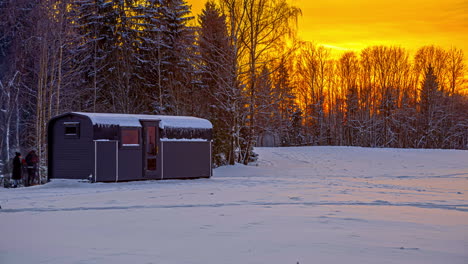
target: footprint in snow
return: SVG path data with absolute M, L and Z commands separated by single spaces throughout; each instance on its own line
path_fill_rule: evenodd
M 401 247 L 397 249 L 404 250 L 419 250 L 419 248 L 406 248 L 402 246 L 403 247 Z
M 289 197 L 290 200 L 299 201 L 303 200 L 302 199 L 301 197 Z

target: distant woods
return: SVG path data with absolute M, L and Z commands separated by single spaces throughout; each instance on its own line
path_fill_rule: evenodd
M 297 91 L 296 95 L 303 122 L 302 133 L 295 138 L 297 144 L 328 145 L 342 145 L 376 147 L 421 148 L 468 148 L 468 104 L 466 74 L 462 50 L 455 48 L 447 50 L 433 46 L 422 47 L 411 57 L 406 49 L 399 47 L 377 46 L 368 47 L 360 52 L 347 52 L 337 59 L 332 59 L 328 49 L 308 44 L 301 46 L 294 60 L 298 66 L 292 69 L 295 74 L 292 80 Z
M 2 160 L 9 159 L 14 151 L 35 148 L 45 162 L 46 123 L 52 116 L 69 111 L 108 112 L 181 115 L 191 115 L 209 119 L 214 125 L 214 160 L 217 165 L 249 162 L 255 159 L 253 147 L 262 143 L 266 137 L 273 138 L 276 145 L 339 145 L 418 148 L 468 148 L 468 107 L 466 73 L 462 49 L 452 48 L 448 50 L 433 46 L 422 47 L 413 55 L 401 47 L 371 46 L 359 52 L 347 52 L 336 58 L 328 48 L 297 40 L 297 20 L 302 11 L 283 0 L 220 0 L 207 3 L 199 16 L 193 17 L 189 5 L 183 0 L 0 0 L 0 147 Z

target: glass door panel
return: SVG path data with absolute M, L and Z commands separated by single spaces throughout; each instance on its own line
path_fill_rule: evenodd
M 145 128 L 146 136 L 145 134 L 146 140 L 145 152 L 146 156 L 146 168 L 145 168 L 147 171 L 156 172 L 157 166 L 157 156 L 158 152 L 156 138 L 156 127 L 154 126 L 149 126 Z

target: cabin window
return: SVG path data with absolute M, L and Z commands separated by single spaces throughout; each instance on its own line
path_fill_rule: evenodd
M 136 128 L 125 128 L 121 130 L 121 138 L 122 146 L 138 146 L 140 145 L 139 134 L 139 130 Z
M 64 122 L 64 134 L 66 138 L 79 138 L 80 127 L 80 123 L 78 122 Z

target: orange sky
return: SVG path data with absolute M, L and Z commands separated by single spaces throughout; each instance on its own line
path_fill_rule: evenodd
M 337 51 L 344 50 L 358 50 L 371 45 L 396 45 L 406 48 L 412 53 L 421 46 L 434 44 L 446 48 L 455 47 L 463 49 L 466 59 L 468 55 L 468 0 L 337 0 L 291 0 L 290 2 L 302 9 L 303 16 L 299 21 L 299 34 L 302 39 L 327 46 Z M 199 13 L 206 0 L 187 0 L 195 14 Z

